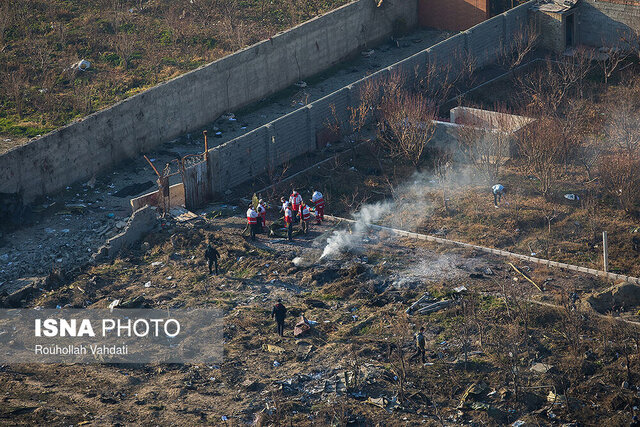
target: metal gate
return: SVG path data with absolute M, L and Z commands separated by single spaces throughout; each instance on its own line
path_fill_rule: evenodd
M 204 205 L 207 201 L 211 193 L 210 190 L 211 187 L 208 175 L 208 162 L 203 159 L 204 155 L 196 155 L 192 156 L 187 156 L 181 160 L 183 166 L 181 170 L 185 194 L 185 207 L 189 210 L 194 210 Z M 197 158 L 200 162 L 193 162 Z M 205 152 L 205 156 L 208 154 Z
M 203 131 L 204 139 L 204 151 L 202 154 L 188 155 L 181 159 L 180 166 L 185 194 L 185 207 L 189 210 L 194 210 L 204 205 L 210 199 L 212 192 L 212 186 L 210 180 L 209 167 L 209 159 L 207 131 Z

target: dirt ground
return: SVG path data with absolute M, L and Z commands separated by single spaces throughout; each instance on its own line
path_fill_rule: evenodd
M 577 290 L 582 297 L 609 286 L 598 279 L 535 266 L 516 265 L 537 283 L 544 284 L 545 292 L 538 292 L 502 260 L 464 250 L 432 245 L 369 231 L 357 236 L 351 249 L 332 259 L 318 260 L 327 241 L 336 230 L 348 233 L 344 225 L 332 223 L 312 227 L 311 232 L 292 241 L 260 235 L 254 243 L 241 236 L 245 220 L 236 216 L 168 225 L 110 263 L 94 266 L 67 282 L 24 303 L 26 307 L 78 307 L 105 308 L 115 299 L 142 301 L 143 308 L 218 307 L 225 309 L 224 362 L 219 366 L 185 365 L 0 365 L 0 422 L 14 425 L 53 424 L 75 425 L 188 424 L 328 425 L 409 425 L 510 424 L 519 419 L 539 425 L 575 422 L 592 426 L 598 419 L 609 425 L 622 425 L 637 398 L 631 389 L 619 390 L 619 356 L 599 352 L 597 373 L 587 380 L 603 391 L 590 398 L 589 410 L 583 414 L 570 407 L 545 402 L 548 389 L 535 389 L 521 404 L 509 397 L 509 386 L 489 345 L 481 345 L 474 334 L 471 367 L 462 368 L 459 303 L 432 314 L 404 316 L 404 311 L 426 291 L 436 301 L 460 298 L 454 289 L 462 286 L 480 297 L 489 317 L 503 315 L 504 307 L 499 296 L 506 286 L 518 286 L 519 291 L 544 304 L 561 304 L 567 289 Z M 534 361 L 559 366 L 562 337 L 553 331 L 561 325 L 562 312 L 541 306 L 532 319 L 536 351 L 528 355 Z M 384 410 L 367 399 L 398 398 L 398 375 L 389 346 L 398 343 L 407 355 L 412 354 L 411 336 L 421 324 L 427 327 L 428 364 L 411 362 L 403 401 L 397 409 L 386 401 Z M 202 255 L 207 238 L 221 250 L 221 276 L 209 276 Z M 269 313 L 278 297 L 290 310 L 284 339 L 278 337 Z M 530 388 L 558 381 L 553 374 L 532 373 L 526 365 L 522 369 Z M 294 321 L 302 314 L 314 324 L 311 333 L 296 339 L 292 334 Z M 487 405 L 458 405 L 469 385 L 478 383 L 484 391 L 467 398 Z M 597 336 L 593 330 L 582 338 L 595 353 Z M 618 402 L 608 402 L 612 390 L 621 395 Z M 586 405 L 587 395 L 576 397 L 575 405 Z M 352 372 L 360 372 L 354 384 Z M 587 308 L 583 316 L 593 316 Z

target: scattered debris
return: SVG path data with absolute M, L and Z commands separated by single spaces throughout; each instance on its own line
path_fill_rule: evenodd
M 263 344 L 263 350 L 272 353 L 279 354 L 283 354 L 287 351 L 285 349 L 279 346 L 270 344 Z
M 461 409 L 465 407 L 470 407 L 473 409 L 480 409 L 471 407 L 471 403 L 467 402 L 469 398 L 476 399 L 485 394 L 488 389 L 487 383 L 480 381 L 482 382 L 476 382 L 469 386 L 466 390 L 462 396 L 459 404 L 457 408 Z M 481 402 L 472 402 L 477 404 Z M 486 408 L 488 410 L 488 404 Z
M 367 58 L 371 57 L 374 53 L 375 51 L 372 49 L 367 49 L 369 50 L 362 51 L 361 54 L 363 57 Z
M 297 337 L 306 334 L 311 328 L 310 324 L 304 316 L 305 315 L 301 315 L 299 319 L 294 328 L 294 336 Z
M 301 81 L 296 82 L 294 85 L 299 88 L 305 88 L 307 87 L 307 83 L 301 80 Z
M 446 308 L 452 305 L 454 301 L 452 300 L 445 300 L 441 301 L 429 304 L 417 310 L 416 314 L 427 314 L 438 311 L 442 309 Z
M 91 67 L 91 62 L 83 59 L 71 65 L 70 69 L 75 70 L 83 71 L 83 72 L 87 70 Z
M 540 373 L 546 373 L 550 371 L 553 367 L 552 365 L 541 363 L 535 363 L 530 367 L 530 371 Z
M 387 412 L 392 413 L 394 409 L 398 409 L 400 405 L 396 398 L 391 399 L 384 397 L 375 398 L 369 397 L 366 402 L 373 405 L 386 410 Z
M 198 215 L 180 206 L 176 206 L 171 208 L 169 212 L 171 216 L 175 218 L 179 222 L 184 222 L 192 220 L 199 217 Z
M 556 404 L 561 404 L 566 403 L 566 397 L 565 395 L 557 394 L 550 390 L 547 396 L 547 400 L 549 403 Z
M 111 303 L 110 303 L 108 307 L 110 310 L 110 312 L 112 312 L 114 308 L 118 306 L 121 301 L 120 299 L 116 299 Z
M 407 308 L 405 312 L 406 314 L 410 314 L 420 305 L 429 302 L 433 301 L 433 299 L 429 293 L 425 292 L 423 295 L 408 308 Z
M 303 341 L 299 341 L 298 344 L 297 356 L 298 360 L 303 361 L 307 360 L 310 354 L 313 349 L 313 345 L 307 342 Z
M 513 269 L 521 275 L 528 281 L 534 285 L 540 292 L 543 292 L 543 290 L 531 279 L 516 267 L 511 263 L 508 263 Z

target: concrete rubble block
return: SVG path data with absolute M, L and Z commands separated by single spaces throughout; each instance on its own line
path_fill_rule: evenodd
M 92 259 L 97 262 L 115 258 L 119 254 L 121 250 L 132 246 L 148 233 L 154 229 L 157 225 L 157 209 L 154 207 L 146 206 L 134 212 L 127 222 L 126 226 L 122 232 L 110 238 L 96 253 L 92 255 Z

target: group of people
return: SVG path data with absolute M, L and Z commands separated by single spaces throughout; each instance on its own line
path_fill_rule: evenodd
M 281 207 L 287 232 L 288 239 L 292 241 L 293 228 L 293 224 L 300 222 L 302 232 L 306 234 L 309 229 L 309 223 L 312 217 L 310 208 L 304 201 L 301 195 L 294 189 L 288 199 L 281 197 Z M 255 241 L 255 235 L 261 231 L 266 225 L 266 210 L 264 202 L 261 198 L 255 208 L 253 203 L 248 206 L 247 215 L 247 223 L 250 230 L 251 239 Z M 316 224 L 320 224 L 324 219 L 324 209 L 325 205 L 324 198 L 321 192 L 315 190 L 312 195 L 311 202 L 314 205 Z

